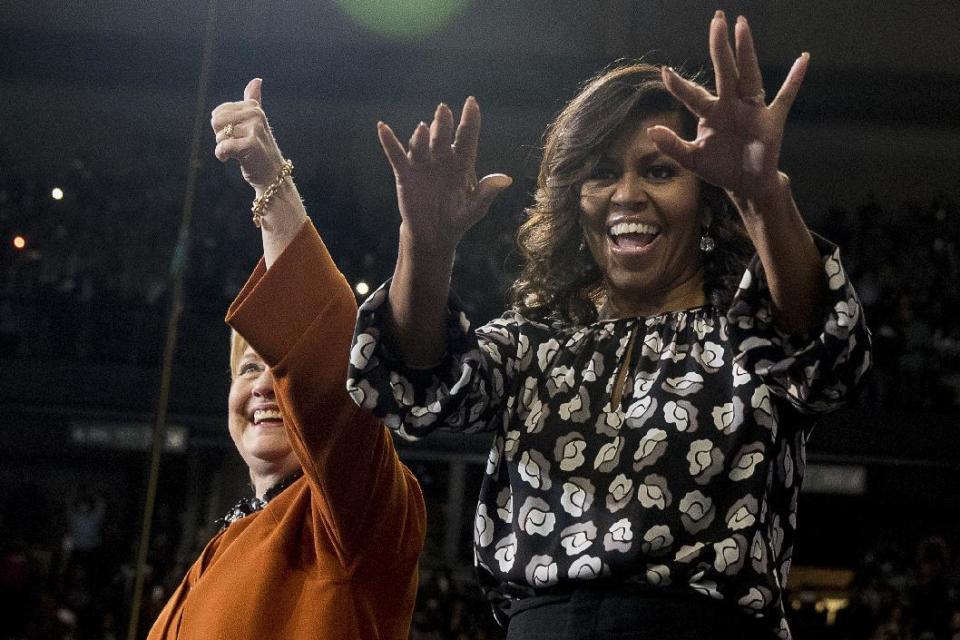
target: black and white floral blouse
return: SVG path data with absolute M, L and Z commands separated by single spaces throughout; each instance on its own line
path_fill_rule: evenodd
M 548 326 L 511 312 L 475 330 L 454 303 L 449 322 L 448 354 L 441 366 L 428 371 L 405 368 L 381 340 L 388 286 L 381 287 L 361 307 L 351 355 L 348 388 L 357 403 L 373 411 L 402 436 L 415 440 L 436 428 L 467 432 L 488 431 L 494 434 L 475 518 L 475 559 L 482 586 L 502 611 L 529 597 L 562 592 L 577 583 L 605 577 L 690 592 L 727 602 L 764 621 L 778 638 L 791 638 L 782 603 L 794 539 L 797 500 L 804 469 L 805 445 L 816 415 L 837 409 L 870 366 L 870 339 L 856 295 L 844 272 L 837 249 L 818 238 L 829 291 L 829 302 L 821 328 L 807 336 L 786 336 L 773 325 L 768 291 L 759 260 L 753 259 L 726 314 L 709 305 L 650 317 L 600 321 L 584 326 Z

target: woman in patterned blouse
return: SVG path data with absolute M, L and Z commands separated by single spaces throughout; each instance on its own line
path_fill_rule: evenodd
M 739 17 L 731 45 L 725 16 L 719 11 L 710 25 L 710 51 L 716 75 L 716 94 L 668 69 L 639 64 L 617 66 L 590 81 L 549 127 L 535 201 L 517 237 L 526 264 L 514 288 L 513 310 L 475 330 L 448 294 L 454 251 L 460 238 L 511 180 L 497 173 L 475 181 L 474 162 L 479 132 L 479 106 L 468 98 L 455 131 L 451 110 L 440 104 L 430 127 L 420 124 L 405 148 L 386 125 L 379 125 L 380 140 L 395 173 L 402 224 L 396 275 L 361 307 L 347 385 L 358 404 L 370 409 L 401 434 L 415 439 L 439 427 L 467 432 L 490 431 L 493 439 L 474 524 L 477 574 L 511 638 L 790 638 L 782 601 L 791 557 L 806 441 L 816 416 L 840 406 L 869 366 L 869 333 L 835 247 L 810 234 L 793 200 L 788 177 L 777 169 L 784 125 L 808 65 L 809 55 L 798 57 L 776 97 L 767 105 L 748 23 Z

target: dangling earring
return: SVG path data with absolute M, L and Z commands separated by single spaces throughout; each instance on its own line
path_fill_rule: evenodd
M 705 253 L 712 252 L 716 247 L 716 241 L 710 234 L 710 230 L 709 225 L 705 225 L 703 228 L 702 234 L 699 241 L 699 249 Z

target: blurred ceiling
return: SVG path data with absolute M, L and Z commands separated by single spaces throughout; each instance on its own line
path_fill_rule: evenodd
M 960 4 L 954 0 L 922 0 L 891 2 L 872 0 L 761 0 L 706 2 L 702 0 L 545 0 L 345 0 L 333 1 L 281 0 L 274 2 L 219 0 L 218 28 L 222 38 L 255 46 L 310 45 L 324 47 L 354 46 L 359 42 L 377 44 L 379 37 L 357 24 L 340 5 L 407 6 L 413 12 L 418 4 L 430 7 L 454 4 L 448 23 L 414 44 L 424 49 L 484 53 L 612 58 L 662 49 L 675 61 L 704 59 L 706 25 L 715 8 L 748 16 L 755 31 L 763 63 L 784 66 L 802 50 L 811 50 L 815 62 L 825 68 L 877 70 L 907 73 L 959 73 L 960 55 L 956 34 L 960 33 Z M 189 0 L 79 1 L 75 2 L 8 0 L 0 4 L 0 24 L 3 30 L 124 36 L 146 39 L 196 37 L 202 26 L 206 3 Z M 396 19 L 397 11 L 383 10 L 386 19 Z

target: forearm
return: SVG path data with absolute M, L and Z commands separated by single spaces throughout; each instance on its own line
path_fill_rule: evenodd
M 282 185 L 271 198 L 261 218 L 261 229 L 265 266 L 269 269 L 290 243 L 298 234 L 307 218 L 305 209 L 296 186 L 291 177 L 287 177 Z M 256 193 L 257 197 L 261 196 L 263 191 L 257 188 Z
M 415 367 L 428 367 L 436 364 L 442 357 L 446 349 L 445 326 L 448 307 L 448 300 L 455 249 L 444 250 L 426 249 L 415 245 L 401 224 L 400 242 L 394 275 L 389 291 L 389 305 L 388 342 L 396 348 L 407 365 Z
M 789 178 L 781 172 L 779 185 L 762 199 L 753 200 L 739 199 L 731 194 L 763 266 L 771 296 L 775 325 L 788 334 L 804 333 L 815 324 L 823 301 L 825 284 L 821 259 L 810 233 L 793 199 Z

